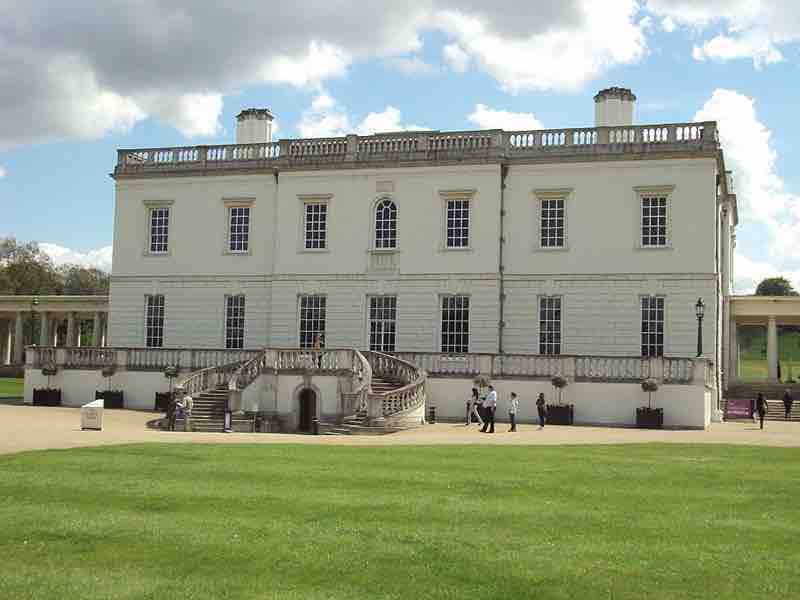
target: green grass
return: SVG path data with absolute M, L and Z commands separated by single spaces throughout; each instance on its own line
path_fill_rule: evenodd
M 113 447 L 28 453 L 0 458 L 0 599 L 131 598 L 141 599 L 284 598 L 300 599 L 377 598 L 443 599 L 582 598 L 590 599 L 797 598 L 800 582 L 800 450 L 752 447 L 654 445 L 557 447 L 359 447 L 204 445 L 181 444 Z
M 0 378 L 0 398 L 7 397 L 13 397 L 15 398 L 23 396 L 23 379 L 9 378 Z

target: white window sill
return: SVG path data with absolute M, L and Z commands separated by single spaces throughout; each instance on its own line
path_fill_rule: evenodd
M 674 247 L 670 244 L 662 246 L 644 246 L 640 244 L 634 248 L 635 250 L 650 251 L 655 251 L 674 250 Z
M 157 252 L 147 251 L 147 250 L 142 252 L 142 256 L 145 257 L 151 257 L 155 258 L 160 257 L 168 257 L 172 255 L 171 251 L 161 252 Z
M 302 248 L 298 251 L 301 253 L 325 253 L 330 252 L 330 248 Z
M 473 252 L 474 250 L 473 246 L 461 247 L 452 247 L 442 246 L 439 248 L 439 252 Z
M 399 248 L 371 248 L 367 251 L 372 254 L 392 254 L 400 252 Z
M 533 246 L 533 252 L 566 252 L 570 250 L 568 245 L 563 246 L 545 246 L 547 247 L 539 246 Z
M 221 253 L 224 255 L 239 256 L 245 256 L 250 255 L 253 253 L 249 250 L 241 250 L 243 251 L 235 250 L 225 250 Z

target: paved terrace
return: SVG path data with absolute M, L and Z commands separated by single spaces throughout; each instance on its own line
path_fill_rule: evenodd
M 622 428 L 550 426 L 542 430 L 531 424 L 518 425 L 518 433 L 506 433 L 506 423 L 498 423 L 495 434 L 480 434 L 476 426 L 466 427 L 462 424 L 442 423 L 382 436 L 320 436 L 289 434 L 201 433 L 165 432 L 146 428 L 148 422 L 161 416 L 155 413 L 121 410 L 104 410 L 104 431 L 81 431 L 79 408 L 50 408 L 0 404 L 0 455 L 33 450 L 69 448 L 134 443 L 243 443 L 247 444 L 294 443 L 369 446 L 374 445 L 507 444 L 535 445 L 665 443 L 764 445 L 786 447 L 800 447 L 800 423 L 784 422 L 768 422 L 763 430 L 749 422 L 712 424 L 707 431 L 667 430 L 645 430 Z
M 170 175 L 185 175 L 249 171 L 333 168 L 359 168 L 391 164 L 469 163 L 491 161 L 538 162 L 573 160 L 618 159 L 705 156 L 717 156 L 719 151 L 716 122 L 688 123 L 518 131 L 493 130 L 449 132 L 434 131 L 385 133 L 366 136 L 350 135 L 335 138 L 285 139 L 275 142 L 252 144 L 174 147 L 118 150 L 117 164 L 112 175 L 115 179 Z

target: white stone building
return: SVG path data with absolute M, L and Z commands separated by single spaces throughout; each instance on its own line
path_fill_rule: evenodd
M 270 140 L 272 116 L 268 110 L 248 109 L 238 115 L 236 145 L 120 150 L 113 175 L 116 187 L 114 246 L 108 337 L 113 348 L 241 349 L 313 347 L 318 336 L 323 347 L 398 353 L 434 375 L 486 373 L 480 364 L 506 364 L 488 375 L 515 375 L 541 385 L 561 366 L 540 370 L 531 360 L 570 359 L 575 379 L 634 382 L 655 359 L 665 375 L 669 359 L 689 360 L 697 355 L 698 327 L 694 303 L 703 298 L 702 357 L 715 366 L 722 360 L 723 300 L 730 288 L 736 205 L 714 122 L 647 125 L 633 124 L 635 97 L 628 89 L 610 88 L 596 94 L 594 127 L 533 131 L 406 132 L 324 139 Z M 696 415 L 677 418 L 673 424 L 705 426 L 714 407 L 704 391 Z M 436 403 L 444 413 L 456 412 L 456 403 L 443 396 Z M 611 410 L 606 420 L 602 411 L 586 421 L 625 422 Z M 696 379 L 716 385 L 716 366 Z M 529 366 L 509 372 L 513 359 Z

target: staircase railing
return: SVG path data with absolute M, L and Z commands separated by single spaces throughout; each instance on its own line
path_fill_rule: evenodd
M 216 389 L 218 387 L 227 384 L 231 376 L 240 367 L 241 361 L 220 366 L 212 366 L 192 373 L 184 379 L 178 381 L 176 387 L 181 388 L 184 394 L 192 396 Z
M 418 408 L 424 404 L 426 397 L 425 393 L 426 373 L 411 363 L 393 356 L 377 352 L 372 351 L 365 353 L 374 377 L 398 379 L 405 384 L 399 388 L 380 393 L 369 391 L 370 416 L 375 417 L 379 415 L 385 418 L 395 416 Z
M 358 404 L 354 412 L 366 411 L 368 404 L 368 398 L 371 387 L 373 372 L 371 365 L 367 358 L 359 351 L 355 350 L 355 356 L 353 368 L 354 374 L 354 384 L 353 393 L 358 399 Z
M 228 381 L 228 387 L 230 391 L 241 391 L 245 389 L 263 373 L 269 369 L 275 369 L 277 362 L 277 352 L 274 350 L 264 350 L 256 356 L 241 364 Z

